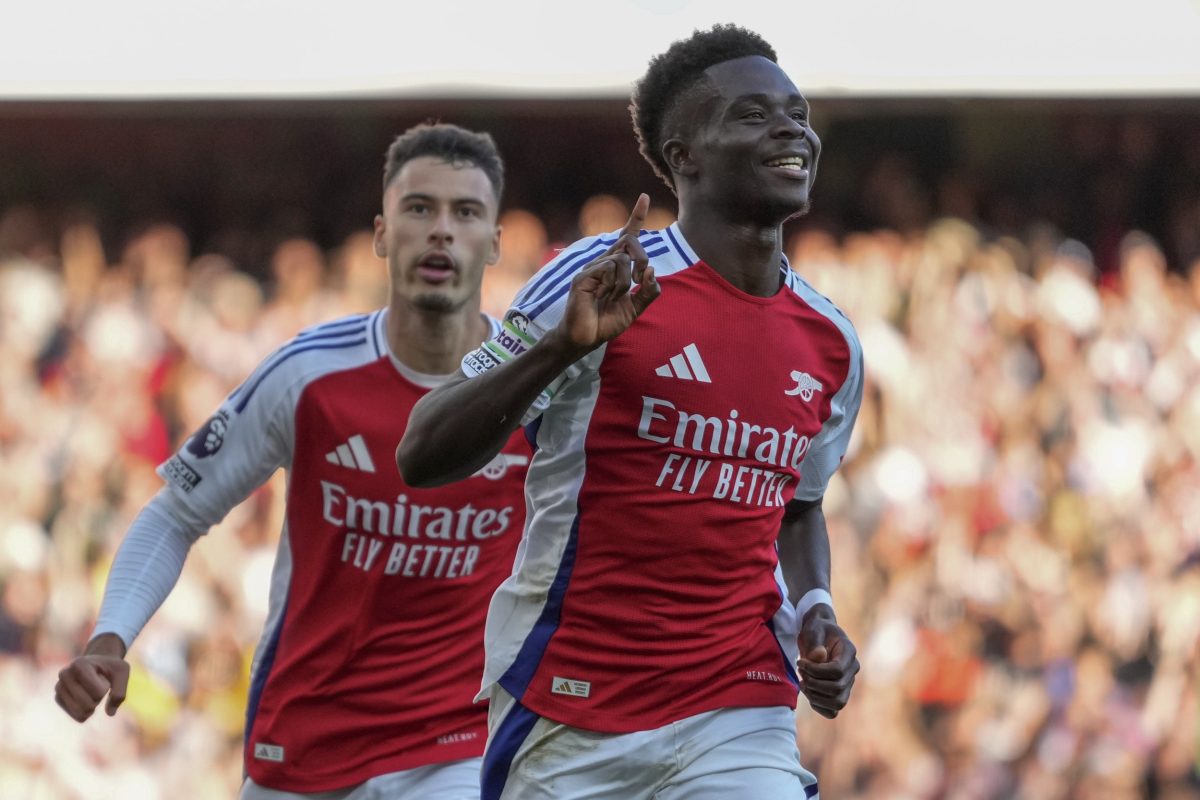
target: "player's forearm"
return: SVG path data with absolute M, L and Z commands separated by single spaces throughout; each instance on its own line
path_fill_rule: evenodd
M 789 599 L 794 605 L 813 590 L 830 591 L 830 551 L 828 533 L 820 501 L 808 503 L 793 501 L 788 506 L 779 534 L 779 554 L 780 564 L 789 593 Z
M 405 433 L 396 451 L 397 464 L 406 482 L 413 487 L 438 486 L 468 477 L 491 460 L 501 449 L 543 390 L 572 364 L 586 354 L 566 344 L 552 331 L 525 353 L 474 378 L 462 378 L 430 392 L 414 407 Z
M 165 600 L 177 582 L 191 546 L 202 531 L 193 530 L 172 515 L 165 493 L 160 493 L 138 514 L 117 551 L 109 575 L 92 641 L 99 646 L 107 634 L 117 638 L 126 649 Z

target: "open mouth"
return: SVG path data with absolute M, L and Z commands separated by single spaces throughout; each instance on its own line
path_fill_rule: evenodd
M 456 270 L 453 258 L 445 253 L 431 253 L 422 257 L 416 266 L 416 273 L 423 281 L 433 284 L 445 283 L 453 278 Z
M 808 178 L 810 162 L 808 155 L 799 154 L 777 158 L 764 162 L 766 167 L 780 172 L 790 177 L 803 178 Z

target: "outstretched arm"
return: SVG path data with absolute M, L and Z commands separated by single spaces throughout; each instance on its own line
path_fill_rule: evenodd
M 83 723 L 108 694 L 107 712 L 112 716 L 124 698 L 130 668 L 124 659 L 126 651 L 175 586 L 193 543 L 288 460 L 294 435 L 290 402 L 283 402 L 294 381 L 287 368 L 275 369 L 277 362 L 268 359 L 256 372 L 157 472 L 168 483 L 137 515 L 117 550 L 107 582 L 96 628 L 84 651 L 61 671 L 55 689 L 56 702 L 74 719 Z
M 838 623 L 830 599 L 830 550 L 827 530 L 820 499 L 813 501 L 792 500 L 788 505 L 779 535 L 779 558 L 791 602 L 796 603 L 801 624 L 798 640 L 800 659 L 798 666 L 802 691 L 815 711 L 828 718 L 834 718 L 847 703 L 859 666 L 856 647 Z
M 129 676 L 129 665 L 123 658 L 134 639 L 164 601 L 178 580 L 191 545 L 203 532 L 203 526 L 185 524 L 172 511 L 168 490 L 163 490 L 139 513 L 117 551 L 105 590 L 97 626 L 85 650 L 61 671 L 55 689 L 56 702 L 76 721 L 86 721 L 107 694 L 106 711 L 111 717 L 124 700 Z
M 648 197 L 642 194 L 619 238 L 608 250 L 581 270 L 573 279 L 562 320 L 524 353 L 470 380 L 464 375 L 426 395 L 413 409 L 406 432 L 397 449 L 397 463 L 407 484 L 418 487 L 441 485 L 467 477 L 496 455 L 540 394 L 571 365 L 628 328 L 659 294 L 659 287 L 638 238 L 648 206 Z M 634 281 L 639 287 L 631 293 Z

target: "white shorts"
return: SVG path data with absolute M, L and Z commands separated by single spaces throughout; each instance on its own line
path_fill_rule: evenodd
M 276 790 L 260 786 L 247 776 L 241 790 L 240 800 L 404 800 L 408 798 L 420 798 L 424 800 L 479 800 L 481 758 L 471 758 L 425 766 L 378 776 L 356 786 L 324 792 L 300 793 Z
M 490 692 L 489 735 L 483 764 L 482 800 L 714 800 L 804 800 L 819 797 L 816 777 L 802 767 L 796 744 L 794 712 L 788 707 L 724 708 L 696 715 L 656 729 L 625 734 L 596 733 L 560 724 L 541 717 L 516 702 L 507 692 L 495 685 Z

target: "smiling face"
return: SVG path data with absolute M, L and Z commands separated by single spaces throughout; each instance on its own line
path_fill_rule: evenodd
M 407 301 L 417 309 L 447 313 L 456 311 L 478 296 L 484 268 L 498 259 L 500 230 L 496 223 L 497 195 L 484 171 L 466 162 L 451 163 L 436 157 L 420 156 L 405 163 L 384 190 L 383 213 L 375 218 L 374 248 L 377 255 L 387 260 L 393 296 Z
M 682 144 L 682 160 L 677 163 L 682 174 L 681 189 L 721 208 L 733 217 L 776 223 L 807 209 L 821 147 L 820 140 L 809 125 L 809 104 L 786 74 L 774 62 L 760 56 L 750 56 L 716 64 L 705 71 L 708 95 L 696 105 L 693 131 Z

